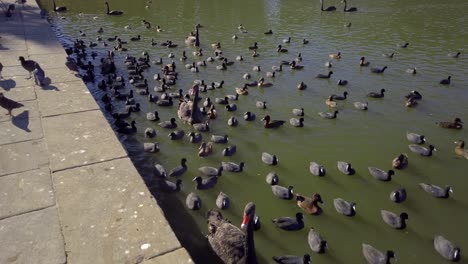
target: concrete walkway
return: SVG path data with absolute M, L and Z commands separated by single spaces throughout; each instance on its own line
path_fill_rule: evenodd
M 13 119 L 5 115 L 7 111 L 0 107 L 0 263 L 43 263 L 47 264 L 64 263 L 192 263 L 190 257 L 175 236 L 157 203 L 150 193 L 85 85 L 64 66 L 66 55 L 46 20 L 40 18 L 38 5 L 31 0 L 22 7 L 18 5 L 12 18 L 6 22 L 2 11 L 0 19 L 0 61 L 4 66 L 0 89 L 6 97 L 21 102 L 25 107 L 13 111 Z M 25 79 L 30 74 L 20 66 L 18 56 L 37 61 L 53 82 L 47 87 L 35 86 L 32 79 Z M 12 0 L 2 0 L 13 4 Z

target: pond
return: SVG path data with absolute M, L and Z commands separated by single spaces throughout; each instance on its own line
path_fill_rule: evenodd
M 143 111 L 134 113 L 129 120 L 136 120 L 139 132 L 134 135 L 118 135 L 136 166 L 157 199 L 178 237 L 197 263 L 219 263 L 204 237 L 207 233 L 206 212 L 215 206 L 215 200 L 220 190 L 230 196 L 232 205 L 222 213 L 235 224 L 240 226 L 244 205 L 250 201 L 254 201 L 262 226 L 255 234 L 256 253 L 260 263 L 272 263 L 272 256 L 311 254 L 314 263 L 363 263 L 362 243 L 370 244 L 382 251 L 393 249 L 401 263 L 443 263 L 444 259 L 434 250 L 432 239 L 437 235 L 442 235 L 463 249 L 467 249 L 468 193 L 462 190 L 467 182 L 468 161 L 454 153 L 455 140 L 468 140 L 467 129 L 455 130 L 438 127 L 435 122 L 452 120 L 456 117 L 468 121 L 467 50 L 468 30 L 465 19 L 468 2 L 462 0 L 446 1 L 429 0 L 425 1 L 349 1 L 348 6 L 357 6 L 358 12 L 344 13 L 341 1 L 326 1 L 325 6 L 336 5 L 338 10 L 334 12 L 320 12 L 320 1 L 246 1 L 183 0 L 163 1 L 134 1 L 112 0 L 111 9 L 125 11 L 123 16 L 106 16 L 104 3 L 89 0 L 73 1 L 65 0 L 57 4 L 67 6 L 68 12 L 50 16 L 60 41 L 67 46 L 76 38 L 96 42 L 98 27 L 104 28 L 103 39 L 116 35 L 126 41 L 141 34 L 141 40 L 127 44 L 129 51 L 115 54 L 118 73 L 127 77 L 124 61 L 126 55 L 140 56 L 146 50 L 152 61 L 162 58 L 165 63 L 170 63 L 169 53 L 173 53 L 179 77 L 171 92 L 181 89 L 186 94 L 195 80 L 203 80 L 207 83 L 224 81 L 223 88 L 202 93 L 200 97 L 222 98 L 244 84 L 243 74 L 250 73 L 253 81 L 263 76 L 272 87 L 250 87 L 249 94 L 236 100 L 237 111 L 227 112 L 222 105 L 216 105 L 218 117 L 210 122 L 211 131 L 202 135 L 207 142 L 212 134 L 229 136 L 229 144 L 216 144 L 212 156 L 198 157 L 198 144 L 191 144 L 186 136 L 182 141 L 171 141 L 167 135 L 171 132 L 146 119 L 146 112 L 157 110 L 162 121 L 176 116 L 177 105 L 167 108 L 148 102 L 144 96 L 135 95 Z M 322 215 L 304 214 L 305 227 L 298 231 L 284 231 L 274 225 L 270 219 L 302 213 L 295 200 L 283 200 L 275 197 L 265 179 L 269 171 L 278 173 L 280 186 L 294 186 L 294 192 L 309 196 L 318 192 L 324 201 Z M 245 162 L 244 172 L 238 173 L 224 172 L 214 189 L 195 191 L 193 179 L 201 166 L 219 167 L 221 161 Z M 154 164 L 160 163 L 168 170 L 179 165 L 181 157 L 187 159 L 188 171 L 182 175 L 182 191 L 173 194 L 160 191 L 162 180 L 153 177 Z M 185 64 L 205 60 L 215 54 L 210 44 L 220 42 L 224 56 L 235 63 L 225 71 L 215 70 L 220 61 L 209 63 L 196 74 L 186 69 Z M 377 181 L 368 172 L 368 166 L 391 170 L 392 159 L 404 152 L 409 156 L 409 168 L 396 171 L 390 182 Z M 410 151 L 406 132 L 422 134 L 437 149 L 431 158 L 420 156 Z M 381 209 L 397 213 L 406 212 L 409 216 L 406 230 L 394 230 L 381 219 Z M 324 255 L 312 252 L 307 242 L 307 234 L 313 226 L 329 244 Z M 423 191 L 419 184 L 452 185 L 454 192 L 448 199 L 438 199 Z M 348 95 L 346 100 L 338 102 L 336 119 L 323 119 L 317 112 L 332 111 L 324 102 L 332 94 L 342 95 L 346 90 Z M 292 61 L 301 53 L 303 70 L 293 70 L 287 65 L 274 78 L 266 77 L 266 72 L 282 61 Z M 356 215 L 350 218 L 337 213 L 332 202 L 336 197 L 356 203 Z M 185 44 L 183 39 L 200 23 L 200 39 L 204 57 L 196 57 L 191 53 L 199 49 Z M 187 210 L 184 198 L 193 190 L 204 201 L 199 211 Z M 305 110 L 304 127 L 297 128 L 289 125 L 293 107 Z M 260 119 L 266 115 L 287 122 L 277 129 L 265 129 Z M 401 187 L 406 188 L 408 199 L 398 205 L 390 200 L 390 192 Z M 414 108 L 405 107 L 405 95 L 416 89 L 423 97 Z M 159 84 L 152 77 L 162 69 L 157 64 L 143 72 L 148 80 L 150 89 Z M 337 161 L 348 161 L 356 170 L 355 176 L 344 175 L 337 168 Z M 313 160 L 326 168 L 326 177 L 310 175 L 309 164 Z M 262 151 L 278 156 L 278 165 L 270 166 L 261 162 Z M 144 153 L 142 143 L 159 142 L 161 150 L 157 153 Z M 231 157 L 223 157 L 220 152 L 226 145 L 236 145 L 238 151 Z M 104 92 L 97 88 L 97 83 L 87 85 L 99 103 Z M 96 65 L 114 43 L 105 48 L 98 41 Z M 146 127 L 155 127 L 158 134 L 155 139 L 146 139 L 143 132 Z M 179 46 L 171 49 L 150 43 L 152 37 L 157 44 L 170 39 Z M 370 92 L 377 92 L 386 89 L 384 98 L 377 99 L 365 97 Z M 243 115 L 247 110 L 257 114 L 254 122 L 244 121 Z M 368 102 L 368 111 L 357 110 L 353 104 L 357 102 Z M 232 115 L 240 121 L 237 127 L 228 126 L 227 121 Z M 177 119 L 178 127 L 188 133 L 193 128 Z M 370 67 L 388 67 L 383 74 L 372 73 Z M 247 48 L 258 42 L 258 57 L 252 57 L 252 51 Z M 451 85 L 440 85 L 439 80 L 452 76 Z M 368 67 L 359 67 L 361 56 L 371 63 Z M 267 109 L 256 108 L 256 101 L 266 101 Z M 315 78 L 317 74 L 326 74 L 333 71 L 330 79 Z M 147 30 L 141 22 L 144 18 L 153 25 Z M 123 109 L 124 102 L 114 101 L 115 109 Z M 460 58 L 452 58 L 446 54 L 461 51 Z M 303 91 L 296 88 L 302 81 L 308 86 Z M 342 53 L 340 60 L 328 56 L 338 52 Z M 336 85 L 340 79 L 349 81 L 346 86 Z M 187 61 L 179 61 L 184 50 L 187 54 Z M 279 44 L 289 52 L 277 52 Z M 234 61 L 238 55 L 243 55 L 244 61 Z M 47 1 L 43 5 L 50 10 L 52 5 Z M 406 72 L 415 67 L 417 74 Z M 327 62 L 331 62 L 332 68 L 324 67 Z M 274 34 L 263 34 L 270 28 Z M 251 70 L 258 65 L 261 72 Z M 241 23 L 246 33 L 238 29 Z M 125 93 L 133 86 L 127 84 Z M 393 58 L 382 56 L 393 53 Z M 80 37 L 79 30 L 87 34 Z M 405 49 L 399 45 L 409 43 Z

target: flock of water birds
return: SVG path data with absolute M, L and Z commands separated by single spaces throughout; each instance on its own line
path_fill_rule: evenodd
M 66 49 L 69 56 L 66 64 L 68 68 L 80 74 L 86 82 L 97 82 L 97 87 L 103 91 L 101 99 L 105 109 L 113 118 L 112 125 L 117 133 L 131 135 L 141 131 L 147 139 L 157 137 L 156 125 L 144 129 L 137 127 L 135 121 L 127 122 L 135 113 L 142 111 L 138 102 L 145 99 L 154 103 L 154 108 L 146 113 L 146 119 L 157 123 L 159 127 L 167 129 L 171 140 L 187 140 L 199 146 L 197 150 L 200 157 L 212 156 L 214 144 L 224 144 L 222 155 L 228 157 L 236 154 L 236 145 L 228 145 L 230 138 L 225 134 L 207 136 L 212 132 L 211 122 L 220 122 L 217 113 L 219 107 L 230 113 L 241 109 L 234 102 L 247 95 L 252 87 L 265 88 L 274 85 L 266 79 L 275 78 L 284 70 L 299 71 L 303 69 L 301 54 L 289 61 L 281 61 L 258 80 L 253 80 L 250 71 L 243 76 L 245 84 L 232 90 L 234 94 L 212 100 L 209 96 L 202 98 L 202 94 L 228 86 L 224 81 L 207 83 L 203 80 L 194 80 L 192 87 L 171 92 L 172 88 L 181 77 L 204 70 L 228 71 L 232 64 L 244 61 L 242 54 L 232 60 L 224 56 L 221 42 L 201 46 L 210 47 L 212 51 L 200 48 L 200 30 L 204 26 L 197 24 L 184 41 L 186 46 L 196 46 L 195 50 L 188 57 L 185 50 L 178 59 L 171 49 L 178 47 L 177 41 L 167 40 L 157 44 L 153 38 L 147 47 L 167 48 L 170 62 L 164 63 L 162 57 L 153 60 L 146 50 L 141 57 L 125 55 L 134 42 L 144 41 L 140 34 L 125 41 L 118 36 L 110 36 L 104 40 L 105 28 L 99 28 L 96 33 L 98 43 L 86 38 L 86 32 L 79 31 L 80 39 L 75 40 L 73 46 Z M 259 218 L 255 213 L 255 204 L 251 201 L 245 207 L 241 229 L 224 218 L 217 208 L 208 211 L 208 240 L 215 253 L 226 263 L 257 263 L 254 245 L 254 229 L 259 227 Z M 306 214 L 319 215 L 323 212 L 319 204 L 324 202 L 318 192 L 310 197 L 293 193 L 293 186 L 279 186 L 279 176 L 272 172 L 265 177 L 275 197 L 294 201 Z M 196 190 L 212 189 L 225 171 L 239 173 L 243 171 L 244 163 L 222 162 L 218 168 L 207 166 L 200 167 L 199 172 L 204 175 L 193 178 Z M 163 179 L 166 191 L 180 191 L 182 182 L 181 178 L 187 171 L 187 158 L 182 158 L 179 166 L 167 171 L 162 164 L 155 164 L 155 175 Z M 434 237 L 434 248 L 443 257 L 452 261 L 460 260 L 460 248 L 442 236 L 438 235 Z M 391 250 L 382 252 L 370 245 L 362 243 L 362 252 L 368 263 L 388 263 L 396 254 Z M 424 135 L 408 132 L 406 136 L 410 143 L 409 150 L 419 155 L 429 157 L 435 149 L 434 145 L 423 146 L 426 142 Z M 272 220 L 273 224 L 286 231 L 304 229 L 303 212 L 291 217 L 281 217 Z M 382 209 L 381 216 L 383 221 L 394 229 L 404 229 L 409 215 L 404 212 L 398 214 Z M 327 241 L 323 239 L 318 230 L 311 228 L 306 239 L 312 252 L 323 253 L 327 250 Z M 337 197 L 333 202 L 336 212 L 351 217 L 356 214 L 355 203 Z M 452 190 L 450 186 L 442 187 L 421 182 L 421 189 L 438 198 L 448 198 Z M 286 255 L 272 257 L 278 263 L 311 263 L 311 255 L 299 256 Z M 390 181 L 396 172 L 368 166 L 369 173 L 377 180 Z M 304 127 L 304 107 L 291 110 L 295 117 L 288 120 L 293 127 Z M 202 208 L 201 198 L 193 191 L 186 196 L 186 206 L 194 210 Z M 287 121 L 275 120 L 266 114 L 262 119 L 264 128 L 269 129 L 281 128 Z M 343 95 L 331 94 L 324 103 L 332 109 L 338 107 L 339 101 L 346 100 L 348 93 L 344 91 Z M 395 170 L 405 169 L 409 163 L 408 154 L 402 153 L 391 162 Z M 404 101 L 407 107 L 415 107 L 423 97 L 418 91 L 410 91 Z M 450 129 L 462 129 L 463 123 L 459 117 L 451 121 L 437 122 L 438 127 Z M 326 175 L 326 168 L 315 162 L 309 162 L 310 174 L 322 177 Z M 407 196 L 404 187 L 390 193 L 390 199 L 396 203 L 404 202 Z M 337 169 L 344 174 L 352 175 L 356 172 L 350 163 L 338 160 Z M 159 84 L 150 89 L 145 71 L 152 67 L 162 68 L 152 77 Z M 219 209 L 229 209 L 230 198 L 221 191 L 216 200 Z M 274 166 L 278 164 L 278 156 L 265 152 L 260 156 L 263 163 Z M 464 142 L 459 140 L 455 149 L 456 154 L 468 159 L 468 152 L 464 147 Z M 93 51 L 88 55 L 89 50 L 98 45 L 109 46 L 109 51 L 104 56 Z M 158 110 L 175 113 L 181 122 L 174 117 L 165 121 L 160 120 Z M 144 150 L 148 152 L 160 152 L 159 143 L 144 143 Z M 252 46 L 246 47 L 246 51 L 252 52 L 252 57 L 258 57 L 261 45 L 256 42 Z M 319 112 L 319 116 L 325 119 L 337 119 L 338 109 L 330 112 Z M 344 55 L 338 52 L 329 55 L 330 61 L 325 66 L 332 69 L 334 60 L 340 60 Z M 92 61 L 86 62 L 89 55 L 94 59 L 100 56 L 100 74 L 96 74 Z M 385 88 L 367 94 L 368 98 L 384 99 Z M 291 42 L 291 38 L 286 38 L 277 47 L 277 53 L 287 53 L 286 45 Z M 161 33 L 161 28 L 143 19 L 142 27 Z M 256 114 L 248 110 L 243 116 L 245 122 L 256 121 Z M 365 112 L 369 106 L 367 102 L 355 102 L 354 107 Z M 373 74 L 384 74 L 387 66 L 369 68 Z M 123 11 L 111 10 L 106 1 L 107 15 L 124 15 Z M 238 126 L 241 122 L 232 116 L 226 121 L 229 126 Z M 268 109 L 266 101 L 258 101 L 254 104 L 260 109 Z M 56 5 L 54 0 L 54 12 L 66 12 L 66 7 Z M 363 56 L 357 64 L 361 67 L 371 66 Z M 334 72 L 330 70 L 327 74 L 316 75 L 320 79 L 329 79 Z M 321 11 L 337 11 L 335 6 L 325 8 L 321 0 Z M 348 8 L 344 0 L 344 12 L 357 12 L 357 7 Z M 241 35 L 249 31 L 241 23 L 237 29 Z M 440 85 L 451 85 L 451 76 L 440 81 Z M 250 68 L 254 72 L 264 72 L 258 63 Z M 114 62 L 118 59 L 123 60 L 124 69 L 118 68 Z M 301 81 L 296 88 L 303 91 L 308 85 Z M 338 85 L 347 86 L 348 80 L 339 80 Z M 461 53 L 457 52 L 447 55 L 457 59 Z M 406 70 L 411 74 L 417 74 L 416 68 Z M 408 48 L 409 43 L 403 43 L 398 48 Z M 274 34 L 272 30 L 266 30 L 265 35 Z M 117 109 L 124 101 L 125 109 Z M 177 181 L 169 181 L 169 177 L 177 177 Z M 307 45 L 310 41 L 302 39 L 302 44 Z M 394 53 L 383 55 L 392 59 Z M 146 8 L 150 8 L 152 2 L 148 0 Z M 240 36 L 235 34 L 232 38 L 236 40 Z

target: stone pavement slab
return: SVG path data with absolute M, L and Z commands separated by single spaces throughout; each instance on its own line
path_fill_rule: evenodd
M 61 68 L 47 69 L 49 70 L 45 71 L 45 75 L 51 79 L 51 83 L 54 84 L 63 82 L 76 81 L 82 81 L 81 79 L 75 76 L 74 72 L 71 71 L 66 67 L 65 66 Z
M 5 96 L 6 96 L 10 99 L 17 101 L 27 101 L 34 100 L 36 99 L 36 95 L 35 88 L 32 86 L 26 87 L 12 88 L 14 89 L 3 88 L 2 83 L 2 81 L 0 81 L 0 92 L 3 92 Z M 6 79 L 4 83 L 7 83 Z
M 184 248 L 180 248 L 180 249 L 165 254 L 161 256 L 156 257 L 143 262 L 142 264 L 191 264 L 195 263 L 193 261 Z
M 19 61 L 18 61 L 17 65 L 13 66 L 4 66 L 4 67 L 2 71 L 2 76 L 7 79 L 10 77 L 16 76 L 20 76 L 29 77 L 29 72 L 22 67 Z M 26 56 L 25 58 L 27 59 Z
M 47 155 L 44 155 L 45 151 L 45 146 L 41 140 L 35 140 L 18 143 L 5 145 L 0 145 L 0 176 L 3 175 L 22 172 L 30 170 L 37 169 L 48 163 Z
M 41 122 L 39 118 L 27 118 L 28 112 L 24 112 L 19 116 L 15 117 L 10 121 L 0 122 L 0 145 L 8 144 L 13 143 L 31 140 L 38 139 L 43 137 Z
M 24 106 L 20 108 L 14 109 L 13 108 L 12 115 L 20 119 L 23 115 L 24 117 L 24 112 L 27 111 L 27 116 L 28 118 L 32 118 L 39 117 L 39 113 L 37 101 L 33 100 L 34 101 L 20 101 Z M 0 107 L 0 122 L 5 121 L 12 120 L 12 117 L 5 115 L 9 112 L 5 109 Z M 8 97 L 8 93 L 4 95 Z
M 31 55 L 41 54 L 62 53 L 66 56 L 66 54 L 62 46 L 58 41 L 55 36 L 55 35 L 45 38 L 43 37 L 45 36 L 38 34 L 40 35 L 27 35 L 26 38 L 26 44 L 28 48 L 28 54 Z M 51 31 L 50 27 L 48 30 Z
M 25 87 L 29 87 L 34 86 L 34 82 L 32 78 L 30 79 L 26 79 L 27 76 L 28 78 L 28 74 L 25 70 L 26 75 L 18 76 L 13 76 L 5 78 L 2 80 L 0 80 L 0 87 L 4 90 L 8 91 L 14 88 Z
M 59 68 L 65 68 L 66 56 L 63 52 L 58 53 L 50 54 L 32 55 L 28 58 L 37 62 L 38 62 L 41 67 L 45 72 L 47 77 L 47 75 L 48 69 Z
M 106 162 L 53 173 L 53 180 L 56 191 L 57 202 L 61 219 L 69 263 L 138 263 L 142 260 L 173 251 L 181 247 L 171 228 L 165 219 L 163 213 L 150 193 L 129 158 L 124 158 Z
M 49 90 L 37 89 L 37 95 L 39 103 L 39 108 L 43 117 L 62 114 L 93 110 L 98 110 L 100 109 L 96 102 L 90 93 L 88 88 L 84 85 L 82 81 L 72 81 L 74 82 L 56 83 L 52 84 L 57 90 Z
M 54 264 L 59 264 L 66 263 L 66 259 L 63 238 L 60 230 L 59 219 L 56 207 L 50 208 L 0 220 L 0 240 L 2 244 L 0 248 L 0 263 L 4 264 L 15 263 Z
M 33 170 L 21 173 L 4 176 L 0 177 L 0 219 L 32 211 L 49 207 L 55 205 L 55 200 L 51 178 L 48 168 L 42 168 L 37 170 Z
M 54 171 L 110 160 L 128 156 L 100 110 L 92 111 L 76 113 L 45 118 L 42 121 L 46 141 L 48 146 L 51 170 Z
M 27 52 L 26 51 L 18 50 L 1 50 L 0 48 L 0 61 L 3 65 L 4 67 L 9 66 L 15 66 L 20 65 L 19 59 L 18 61 L 19 56 L 27 56 Z M 2 43 L 1 39 L 0 42 L 1 43 Z

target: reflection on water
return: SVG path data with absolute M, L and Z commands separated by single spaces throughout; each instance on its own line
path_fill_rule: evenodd
M 304 70 L 292 71 L 287 67 L 274 78 L 265 78 L 274 85 L 267 88 L 250 87 L 249 96 L 241 96 L 237 102 L 237 112 L 228 112 L 221 106 L 217 106 L 218 118 L 211 123 L 212 134 L 229 135 L 229 145 L 237 145 L 237 153 L 231 158 L 221 156 L 223 146 L 215 145 L 214 155 L 204 158 L 197 157 L 197 145 L 188 142 L 170 141 L 167 135 L 170 131 L 156 126 L 161 152 L 154 154 L 143 153 L 142 142 L 147 142 L 142 132 L 132 136 L 119 136 L 133 161 L 160 204 L 181 241 L 198 263 L 216 263 L 203 234 L 207 233 L 205 212 L 215 206 L 215 198 L 221 190 L 232 198 L 231 208 L 223 212 L 233 223 L 240 224 L 242 211 L 247 201 L 255 201 L 263 227 L 255 233 L 255 243 L 260 263 L 270 263 L 272 255 L 309 253 L 317 263 L 362 263 L 361 243 L 368 243 L 381 250 L 393 249 L 402 263 L 440 263 L 444 260 L 434 251 L 431 239 L 439 233 L 463 248 L 468 248 L 465 224 L 468 220 L 468 194 L 462 191 L 466 181 L 467 161 L 455 156 L 453 140 L 468 139 L 466 129 L 455 131 L 438 128 L 434 122 L 460 117 L 464 121 L 468 120 L 466 81 L 468 32 L 463 23 L 468 2 L 460 0 L 447 2 L 435 1 L 357 1 L 347 4 L 358 7 L 357 13 L 342 13 L 342 4 L 337 1 L 325 4 L 338 6 L 338 12 L 319 12 L 319 1 L 181 1 L 154 1 L 145 9 L 146 1 L 112 1 L 111 9 L 124 10 L 122 17 L 106 17 L 103 4 L 87 0 L 78 2 L 62 1 L 69 9 L 64 20 L 54 19 L 57 34 L 66 46 L 79 36 L 79 29 L 86 33 L 86 42 L 96 42 L 96 29 L 104 27 L 104 38 L 117 35 L 125 40 L 141 34 L 142 41 L 128 44 L 129 51 L 118 55 L 119 74 L 126 75 L 123 64 L 125 54 L 140 56 L 143 51 L 148 51 L 153 61 L 163 57 L 164 63 L 171 63 L 168 53 L 173 52 L 180 78 L 172 90 L 183 89 L 186 93 L 195 79 L 203 79 L 206 83 L 225 81 L 225 87 L 201 95 L 212 99 L 235 93 L 234 88 L 244 85 L 243 74 L 250 73 L 255 81 L 283 60 L 291 61 L 301 52 Z M 282 186 L 294 185 L 294 191 L 307 196 L 319 192 L 324 202 L 322 216 L 305 215 L 305 229 L 291 232 L 278 230 L 269 219 L 285 216 L 293 216 L 301 210 L 294 201 L 276 199 L 264 177 L 271 171 L 278 173 Z M 206 166 L 218 167 L 221 161 L 246 162 L 243 174 L 224 173 L 214 189 L 197 192 L 204 201 L 201 211 L 188 211 L 185 207 L 185 196 L 194 189 L 193 178 L 199 174 L 198 167 Z M 182 157 L 187 158 L 188 171 L 181 177 L 183 181 L 182 191 L 174 195 L 160 192 L 160 182 L 152 176 L 153 164 L 159 163 L 170 169 L 177 166 Z M 186 70 L 183 65 L 213 56 L 211 44 L 221 42 L 223 55 L 231 60 L 240 54 L 246 59 L 242 62 L 235 62 L 226 72 L 214 69 L 220 62 L 210 63 L 196 74 Z M 400 171 L 387 183 L 376 181 L 369 173 L 367 167 L 371 166 L 389 170 L 392 160 L 400 153 L 409 153 L 409 168 Z M 263 129 L 260 119 L 265 115 L 288 121 L 292 116 L 291 109 L 305 108 L 305 127 L 295 128 L 287 124 L 276 130 Z M 425 158 L 410 152 L 405 136 L 407 131 L 423 134 L 438 150 L 433 157 Z M 136 96 L 144 111 L 131 116 L 137 121 L 139 132 L 155 124 L 146 121 L 145 113 L 157 109 L 163 121 L 176 116 L 176 107 L 164 109 Z M 407 229 L 400 231 L 389 228 L 380 217 L 382 208 L 396 213 L 407 212 L 409 216 Z M 341 94 L 348 91 L 348 100 L 338 102 L 339 118 L 332 120 L 323 119 L 316 113 L 329 110 L 324 101 L 330 94 Z M 418 186 L 420 182 L 453 186 L 455 193 L 448 199 L 433 199 Z M 307 232 L 312 226 L 330 243 L 327 252 L 320 255 L 312 253 L 307 243 Z M 206 55 L 202 58 L 192 57 L 193 48 L 182 43 L 197 22 L 201 24 L 201 47 Z M 334 198 L 357 202 L 357 214 L 353 217 L 340 216 L 333 207 Z M 424 97 L 415 108 L 405 108 L 404 97 L 410 90 L 418 90 Z M 402 186 L 408 191 L 408 200 L 400 204 L 391 203 L 389 193 Z M 356 175 L 348 176 L 338 172 L 336 161 L 349 161 L 356 170 Z M 388 67 L 384 74 L 372 74 L 368 68 L 357 66 L 362 55 L 371 62 L 370 67 Z M 309 172 L 310 160 L 326 166 L 326 177 L 312 176 Z M 261 152 L 276 154 L 280 163 L 274 167 L 261 163 Z M 331 60 L 334 73 L 330 80 L 315 79 L 316 74 L 329 72 L 324 64 Z M 180 45 L 172 49 L 149 45 L 152 37 L 158 43 L 171 40 Z M 151 88 L 158 84 L 152 78 L 161 68 L 154 65 L 145 73 Z M 383 99 L 369 99 L 364 95 L 383 88 L 387 91 Z M 164 31 L 147 30 L 140 22 L 144 19 L 161 27 Z M 357 111 L 352 104 L 357 101 L 369 102 L 369 111 Z M 253 58 L 247 47 L 258 41 L 260 57 Z M 244 111 L 253 111 L 257 117 L 255 122 L 243 122 Z M 239 127 L 228 127 L 226 122 L 231 115 L 241 121 Z M 452 75 L 452 84 L 446 87 L 438 84 L 439 80 Z M 92 94 L 99 100 L 104 92 L 89 84 Z M 113 43 L 108 47 L 99 46 L 93 49 L 102 57 Z M 447 53 L 459 50 L 463 53 L 459 59 L 449 58 Z M 266 101 L 269 107 L 264 110 L 256 108 L 255 101 Z M 339 51 L 343 54 L 341 60 L 332 60 L 328 55 Z M 290 52 L 277 54 L 277 44 L 281 44 Z M 299 91 L 295 88 L 302 81 L 307 84 L 307 89 Z M 405 69 L 417 67 L 417 75 L 407 74 Z M 339 79 L 349 80 L 349 84 L 343 87 L 336 84 Z M 179 61 L 183 51 L 187 51 L 188 61 Z M 243 24 L 248 33 L 239 33 L 238 24 Z M 393 59 L 385 58 L 382 53 L 396 53 Z M 179 122 L 179 128 L 189 132 L 190 127 Z M 255 64 L 263 69 L 260 73 L 251 71 Z M 123 102 L 114 102 L 117 109 L 123 109 Z M 405 50 L 396 44 L 410 42 Z M 292 43 L 286 44 L 281 41 L 289 37 Z M 262 34 L 271 28 L 273 35 Z M 301 44 L 304 38 L 310 41 L 308 45 Z M 211 134 L 203 134 L 206 141 Z M 231 39 L 235 33 L 239 39 Z

